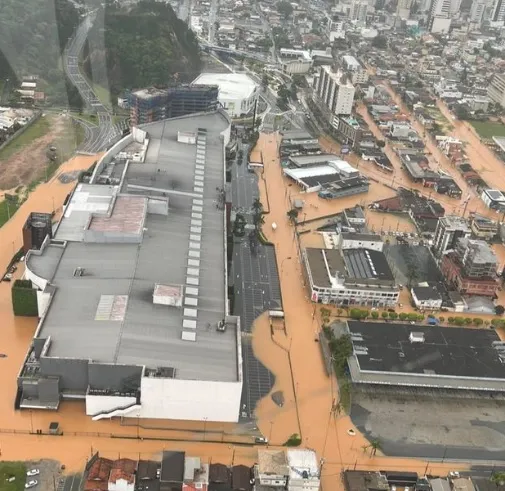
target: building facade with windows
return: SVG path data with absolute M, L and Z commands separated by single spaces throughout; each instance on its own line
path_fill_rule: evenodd
M 332 115 L 351 115 L 354 100 L 355 88 L 347 75 L 340 71 L 334 72 L 330 66 L 325 65 L 320 67 L 319 72 L 319 76 L 316 83 L 315 91 L 320 101 Z
M 345 250 L 333 249 L 307 248 L 302 252 L 308 286 L 312 301 L 317 303 L 353 306 L 391 307 L 397 304 L 399 297 L 399 289 L 395 281 L 385 255 L 381 252 L 369 249 L 349 249 Z

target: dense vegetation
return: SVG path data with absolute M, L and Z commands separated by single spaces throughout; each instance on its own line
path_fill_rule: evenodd
M 31 0 L 27 2 L 16 0 L 2 0 L 0 12 L 0 44 L 3 54 L 0 58 L 0 76 L 5 75 L 11 69 L 19 76 L 29 74 L 35 74 L 49 81 L 56 81 L 62 77 L 60 59 L 60 55 L 68 39 L 79 22 L 79 15 L 74 6 L 66 0 Z
M 103 24 L 96 21 L 89 37 L 89 42 L 84 54 L 86 71 L 95 83 L 108 88 L 114 95 L 125 89 L 154 85 L 165 85 L 178 81 L 191 81 L 199 73 L 201 64 L 199 53 L 199 47 L 195 34 L 176 15 L 170 5 L 152 0 L 145 0 L 127 10 L 115 4 L 108 4 L 104 11 Z

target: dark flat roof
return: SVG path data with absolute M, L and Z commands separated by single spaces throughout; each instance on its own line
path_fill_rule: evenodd
M 163 451 L 161 466 L 161 470 L 160 481 L 165 482 L 178 482 L 182 483 L 184 475 L 185 457 L 185 452 L 175 451 Z
M 497 350 L 492 346 L 492 342 L 500 340 L 495 331 L 488 329 L 478 329 L 397 324 L 352 321 L 348 321 L 349 332 L 362 335 L 363 341 L 353 341 L 353 345 L 367 348 L 368 354 L 356 354 L 361 370 L 418 374 L 433 374 L 457 377 L 505 378 L 505 365 L 500 362 Z M 421 343 L 411 343 L 409 337 L 411 332 L 424 333 L 425 341 Z

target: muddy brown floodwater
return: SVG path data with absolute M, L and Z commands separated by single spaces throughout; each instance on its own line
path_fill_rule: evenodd
M 420 472 L 443 473 L 455 465 L 428 464 L 421 460 L 396 458 L 364 453 L 363 448 L 368 442 L 356 429 L 347 415 L 335 417 L 330 415 L 332 404 L 338 400 L 338 392 L 335 379 L 326 375 L 319 344 L 314 340 L 320 329 L 318 311 L 309 300 L 307 291 L 303 285 L 302 273 L 293 228 L 286 215 L 290 207 L 290 198 L 297 197 L 297 190 L 282 174 L 277 151 L 279 142 L 276 134 L 261 134 L 257 148 L 263 152 L 264 172 L 260 179 L 260 194 L 265 210 L 270 206 L 270 213 L 265 215 L 264 233 L 275 246 L 280 279 L 287 335 L 275 330 L 273 341 L 268 330 L 268 320 L 263 316 L 256 321 L 253 331 L 255 353 L 270 370 L 278 376 L 274 390 L 283 390 L 287 401 L 283 407 L 276 407 L 269 401 L 262 401 L 257 412 L 259 427 L 265 435 L 272 434 L 272 441 L 278 444 L 294 432 L 300 433 L 304 446 L 316 450 L 319 458 L 324 458 L 322 480 L 324 489 L 343 489 L 339 474 L 343 468 L 409 470 Z M 331 201 L 319 200 L 315 194 L 303 195 L 305 204 L 302 215 L 307 214 L 307 219 L 340 211 L 345 208 L 380 195 L 391 195 L 393 191 L 380 184 L 371 184 L 371 195 L 357 196 Z M 276 342 L 287 348 L 291 359 L 291 369 L 288 360 Z M 291 393 L 296 396 L 297 406 L 291 403 Z M 270 227 L 274 222 L 278 225 L 275 231 Z M 298 418 L 300 423 L 300 430 L 296 430 Z M 351 428 L 356 435 L 348 434 Z
M 56 459 L 65 464 L 69 470 L 80 470 L 93 449 L 98 450 L 106 456 L 144 457 L 155 456 L 165 449 L 179 449 L 208 460 L 252 464 L 256 459 L 256 450 L 252 448 L 202 442 L 197 440 L 221 439 L 222 431 L 230 432 L 237 431 L 238 435 L 232 435 L 234 440 L 247 441 L 241 434 L 242 428 L 231 425 L 207 424 L 206 434 L 188 432 L 185 428 L 202 430 L 202 422 L 155 422 L 143 421 L 140 426 L 121 426 L 118 420 L 94 422 L 84 414 L 84 403 L 62 403 L 58 412 L 36 411 L 14 411 L 14 402 L 16 387 L 16 378 L 37 325 L 37 318 L 15 317 L 12 312 L 10 283 L 0 282 L 0 322 L 2 333 L 0 352 L 7 356 L 0 359 L 0 381 L 2 389 L 0 400 L 0 441 L 1 459 L 9 460 L 47 458 Z M 22 245 L 21 229 L 30 212 L 60 212 L 65 198 L 76 183 L 61 184 L 56 175 L 50 182 L 38 186 L 8 223 L 0 229 L 0 271 L 4 271 L 14 254 Z M 57 174 L 90 168 L 98 156 L 73 158 L 60 167 Z M 51 421 L 58 421 L 64 436 L 38 436 L 24 434 L 39 429 L 46 431 Z M 21 277 L 24 265 L 20 265 L 15 277 Z M 112 434 L 130 439 L 109 438 Z M 168 439 L 164 441 L 148 440 L 159 437 Z M 13 430 L 24 433 L 13 434 Z
M 338 396 L 335 380 L 326 376 L 319 347 L 315 340 L 319 327 L 319 315 L 312 306 L 302 285 L 301 270 L 291 225 L 285 216 L 290 207 L 288 192 L 293 199 L 297 192 L 282 176 L 278 160 L 276 135 L 261 135 L 258 147 L 265 155 L 265 172 L 260 187 L 262 202 L 266 203 L 267 191 L 272 210 L 266 217 L 265 232 L 276 248 L 286 321 L 286 332 L 275 329 L 271 335 L 268 316 L 264 313 L 254 324 L 253 347 L 257 356 L 276 376 L 274 391 L 283 391 L 284 405 L 278 408 L 268 396 L 258 404 L 258 426 L 274 445 L 282 444 L 293 433 L 301 433 L 304 446 L 315 449 L 320 458 L 325 457 L 322 473 L 323 485 L 326 489 L 341 489 L 340 472 L 344 467 L 406 469 L 424 472 L 427 464 L 421 460 L 389 458 L 378 455 L 371 457 L 361 449 L 367 442 L 356 430 L 347 416 L 330 417 L 330 408 Z M 63 403 L 58 412 L 14 411 L 15 380 L 36 328 L 36 319 L 13 317 L 9 284 L 0 282 L 0 322 L 2 329 L 2 342 L 0 352 L 8 356 L 0 359 L 0 380 L 2 384 L 2 396 L 0 400 L 0 440 L 1 458 L 9 460 L 47 458 L 56 459 L 65 464 L 69 470 L 79 470 L 92 452 L 97 450 L 109 457 L 157 457 L 163 449 L 179 449 L 212 462 L 253 464 L 256 460 L 257 448 L 212 442 L 198 440 L 219 439 L 222 431 L 240 441 L 246 431 L 239 425 L 208 424 L 202 438 L 203 422 L 155 421 L 141 421 L 141 425 L 122 426 L 118 420 L 93 422 L 85 415 L 83 403 Z M 6 267 L 15 251 L 21 246 L 21 227 L 31 211 L 60 210 L 65 197 L 76 183 L 62 184 L 55 178 L 38 187 L 10 221 L 0 229 L 0 270 Z M 373 183 L 369 194 L 324 203 L 315 196 L 304 196 L 307 218 L 334 213 L 354 204 L 391 195 L 392 190 L 380 184 Z M 97 157 L 80 157 L 63 164 L 59 172 L 88 168 Z M 58 421 L 64 436 L 27 435 L 28 430 L 47 429 L 50 421 Z M 453 464 L 444 466 L 429 463 L 429 472 L 435 473 L 454 468 Z M 377 224 L 383 219 L 370 214 L 368 219 Z M 275 221 L 279 226 L 274 233 L 270 225 Z M 355 430 L 355 436 L 348 435 L 351 428 Z M 13 429 L 24 433 L 13 434 Z

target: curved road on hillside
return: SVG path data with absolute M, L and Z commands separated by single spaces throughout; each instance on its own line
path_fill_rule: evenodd
M 78 62 L 79 56 L 84 46 L 86 39 L 95 19 L 93 14 L 89 14 L 78 27 L 64 50 L 63 61 L 65 72 L 72 84 L 76 87 L 88 108 L 97 114 L 98 120 L 98 125 L 94 125 L 81 119 L 75 118 L 85 129 L 85 140 L 78 150 L 85 153 L 96 153 L 105 149 L 113 143 L 121 134 L 118 128 L 113 123 L 111 110 L 100 101 L 89 83 L 80 70 Z

